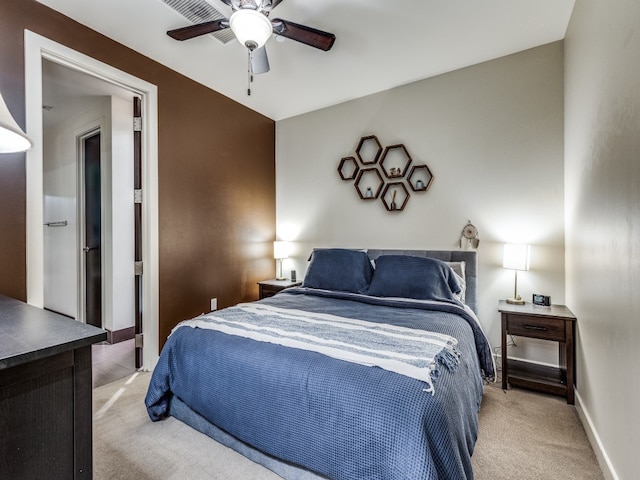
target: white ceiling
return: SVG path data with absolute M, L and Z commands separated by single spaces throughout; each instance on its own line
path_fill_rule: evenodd
M 272 39 L 266 44 L 272 71 L 255 77 L 251 96 L 247 96 L 247 50 L 236 41 L 224 45 L 210 35 L 182 42 L 175 41 L 166 35 L 167 30 L 188 25 L 188 21 L 160 0 L 37 0 L 42 3 L 147 56 L 275 120 L 279 120 L 548 43 L 563 39 L 576 0 L 284 0 L 271 14 L 272 18 L 281 18 L 334 33 L 337 39 L 331 51 L 324 52 L 290 40 L 279 42 Z M 220 11 L 230 15 L 230 8 L 219 0 L 206 0 Z

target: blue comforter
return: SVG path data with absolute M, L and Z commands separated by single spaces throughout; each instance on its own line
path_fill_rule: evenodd
M 179 328 L 169 337 L 153 374 L 145 402 L 151 420 L 159 420 L 168 415 L 171 399 L 176 396 L 212 423 L 242 441 L 266 453 L 336 480 L 473 479 L 470 459 L 477 435 L 477 416 L 482 394 L 482 370 L 489 376 L 493 375 L 489 347 L 475 321 L 456 307 L 448 306 L 434 310 L 424 304 L 331 294 L 295 289 L 261 301 L 276 306 L 395 324 L 447 334 L 457 339 L 461 357 L 456 369 L 439 368 L 434 382 L 435 396 L 425 392 L 425 382 L 375 367 L 369 367 L 327 357 L 319 353 L 276 345 L 205 329 Z

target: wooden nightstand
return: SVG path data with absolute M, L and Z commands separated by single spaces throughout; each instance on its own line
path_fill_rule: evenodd
M 272 296 L 284 289 L 287 288 L 301 285 L 301 282 L 293 282 L 289 280 L 278 280 L 272 279 L 258 282 L 259 288 L 259 299 L 261 299 Z
M 509 304 L 505 301 L 499 301 L 499 307 L 502 323 L 501 333 L 502 375 L 502 388 L 507 390 L 507 384 L 566 397 L 568 404 L 575 404 L 574 388 L 575 380 L 575 327 L 577 319 L 569 309 L 563 305 L 539 306 L 528 303 L 524 305 L 515 305 Z M 559 348 L 559 368 L 549 367 L 507 358 L 507 335 L 521 336 L 558 342 Z

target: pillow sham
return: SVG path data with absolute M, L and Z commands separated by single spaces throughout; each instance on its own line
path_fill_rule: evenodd
M 455 275 L 461 290 L 456 296 L 461 302 L 466 303 L 466 278 L 465 271 L 466 265 L 465 261 L 460 261 L 456 262 L 445 262 L 453 271 Z
M 464 280 L 465 278 L 465 274 L 466 262 L 464 261 L 451 261 L 449 262 L 445 262 L 454 272 Z
M 369 286 L 373 273 L 373 268 L 366 252 L 362 250 L 331 248 L 329 249 L 314 249 L 308 269 L 303 282 L 303 287 L 358 293 L 365 293 Z
M 367 293 L 372 296 L 393 297 L 399 297 L 426 300 L 436 300 L 459 304 L 460 302 L 455 295 L 459 293 L 461 289 L 451 268 L 444 262 L 433 258 L 398 255 L 384 255 L 377 258 L 375 270 Z
M 462 303 L 466 303 L 466 281 L 455 272 L 453 272 L 454 276 L 455 276 L 457 281 L 460 288 L 459 292 L 454 294 L 456 298 L 462 302 Z

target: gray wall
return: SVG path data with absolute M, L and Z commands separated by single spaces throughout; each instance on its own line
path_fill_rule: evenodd
M 640 3 L 635 0 L 577 0 L 566 40 L 565 141 L 566 243 L 567 297 L 578 317 L 578 343 L 577 386 L 583 419 L 604 469 L 614 478 L 627 479 L 638 478 L 640 467 L 640 413 L 637 407 L 640 390 L 639 378 L 640 302 L 637 289 L 640 284 L 640 59 Z
M 494 346 L 499 346 L 500 323 L 497 308 L 498 300 L 513 295 L 514 273 L 501 268 L 503 242 L 532 243 L 531 271 L 519 274 L 519 292 L 530 300 L 532 292 L 550 294 L 555 303 L 564 303 L 563 125 L 563 45 L 557 42 L 282 121 L 276 123 L 276 176 L 277 234 L 282 239 L 295 241 L 294 257 L 289 264 L 303 273 L 309 252 L 313 246 L 426 249 L 457 249 L 462 229 L 469 219 L 479 228 L 479 317 Z M 384 146 L 402 142 L 416 163 L 427 163 L 435 177 L 428 192 L 413 194 L 403 212 L 387 212 L 381 202 L 360 201 L 352 182 L 342 182 L 336 170 L 341 157 L 353 154 L 361 136 L 375 133 Z M 550 363 L 557 363 L 557 346 L 543 342 L 521 341 L 508 354 Z

